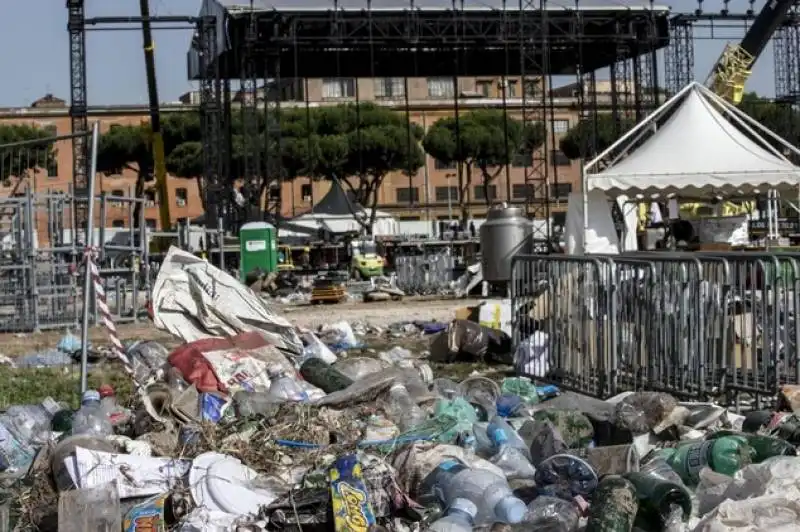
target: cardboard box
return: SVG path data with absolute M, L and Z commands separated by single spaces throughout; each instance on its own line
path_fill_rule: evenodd
M 510 336 L 512 335 L 512 320 L 511 299 L 503 299 L 501 300 L 488 300 L 483 302 L 479 307 L 479 314 L 478 321 L 480 325 L 503 331 Z

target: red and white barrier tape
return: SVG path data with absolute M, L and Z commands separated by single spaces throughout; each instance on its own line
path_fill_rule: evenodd
M 95 261 L 95 251 L 91 248 L 87 248 L 85 252 L 85 257 L 86 267 L 89 269 L 94 288 L 97 308 L 100 320 L 107 331 L 112 348 L 113 355 L 121 362 L 127 373 L 133 376 L 133 368 L 130 360 L 125 353 L 125 349 L 119 337 L 109 308 L 106 299 L 106 295 L 98 267 Z

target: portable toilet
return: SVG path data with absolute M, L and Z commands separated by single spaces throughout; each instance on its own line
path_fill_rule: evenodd
M 277 243 L 277 232 L 274 226 L 265 222 L 250 222 L 242 226 L 239 231 L 240 247 L 240 279 L 244 282 L 248 273 L 256 269 L 269 273 L 277 271 L 278 258 Z

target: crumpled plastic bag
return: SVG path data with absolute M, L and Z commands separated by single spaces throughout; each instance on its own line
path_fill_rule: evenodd
M 528 443 L 531 457 L 531 463 L 537 468 L 543 460 L 550 457 L 567 451 L 568 447 L 559 431 L 550 420 L 534 420 L 525 422 L 518 432 L 523 439 Z
M 517 373 L 537 377 L 546 377 L 550 370 L 550 365 L 548 345 L 549 335 L 541 331 L 536 331 L 526 339 L 520 342 L 514 355 L 514 365 Z
M 141 385 L 146 385 L 155 380 L 159 380 L 160 374 L 169 366 L 167 359 L 169 355 L 169 351 L 161 344 L 155 341 L 136 341 L 127 347 L 126 353 L 131 362 L 134 374 L 134 380 Z
M 740 501 L 726 500 L 712 512 L 706 515 L 694 528 L 694 532 L 797 532 L 800 528 L 800 501 L 778 496 L 765 496 Z
M 304 345 L 304 358 L 317 358 L 328 364 L 333 364 L 337 362 L 337 357 L 313 332 L 308 331 L 301 333 L 301 339 Z
M 351 325 L 346 320 L 323 326 L 320 331 L 319 335 L 323 341 L 335 350 L 344 350 L 356 348 L 360 346 L 360 344 Z
M 676 411 L 679 405 L 677 400 L 669 394 L 658 392 L 635 392 L 627 396 L 618 403 L 615 409 L 613 418 L 615 426 L 629 431 L 633 434 L 644 434 L 652 431 L 657 434 L 680 421 L 680 419 L 672 419 L 673 412 L 682 414 L 683 419 L 688 415 L 688 410 L 684 409 Z
M 509 364 L 513 363 L 511 340 L 509 336 L 502 331 L 489 328 L 467 320 L 453 320 L 444 332 L 434 336 L 431 343 L 431 361 L 451 363 L 458 360 L 495 362 Z
M 757 497 L 780 496 L 789 500 L 800 501 L 800 458 L 796 457 L 781 456 L 768 459 L 758 464 L 750 464 L 739 471 L 732 477 L 713 472 L 710 468 L 704 468 L 700 473 L 700 480 L 696 493 L 699 515 L 703 515 L 716 507 L 726 500 L 740 501 Z

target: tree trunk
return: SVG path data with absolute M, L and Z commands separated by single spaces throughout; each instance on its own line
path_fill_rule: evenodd
M 207 212 L 207 204 L 205 194 L 204 181 L 202 176 L 196 176 L 196 180 L 198 188 L 198 192 L 201 200 L 201 204 L 203 209 L 203 212 Z
M 461 212 L 461 221 L 462 227 L 466 227 L 469 217 L 469 207 L 470 187 L 472 183 L 472 163 L 463 163 L 459 184 L 459 205 Z

